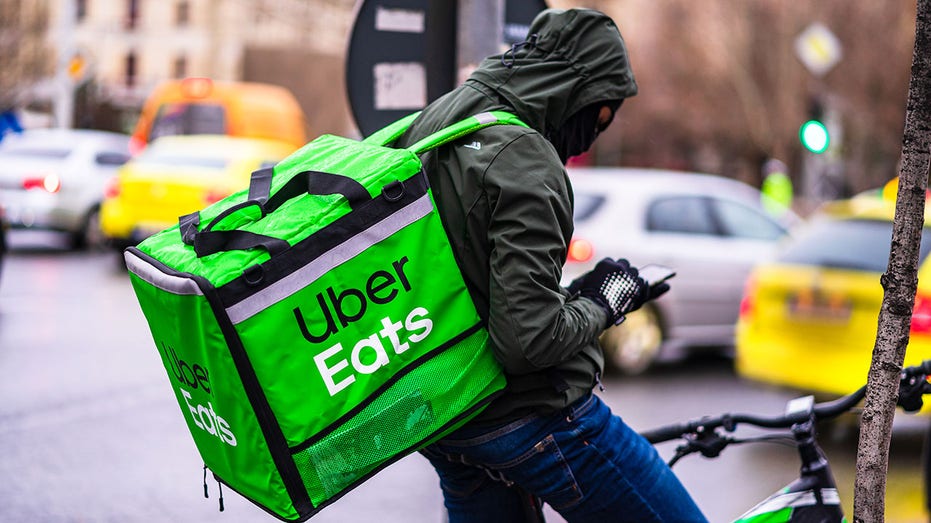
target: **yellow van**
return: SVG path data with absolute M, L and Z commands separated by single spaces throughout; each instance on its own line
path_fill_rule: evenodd
M 192 77 L 181 80 L 166 81 L 154 89 L 144 104 L 132 137 L 133 152 L 140 152 L 145 145 L 159 136 L 208 134 L 276 140 L 288 143 L 296 149 L 306 143 L 305 115 L 293 94 L 285 87 L 255 82 L 222 82 L 200 77 Z

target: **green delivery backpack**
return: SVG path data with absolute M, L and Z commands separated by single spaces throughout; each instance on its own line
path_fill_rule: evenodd
M 487 346 L 488 335 L 467 291 L 438 214 L 418 155 L 489 125 L 525 125 L 510 113 L 482 113 L 438 132 L 404 150 L 387 146 L 406 130 L 416 113 L 360 141 L 329 135 L 320 136 L 271 168 L 254 172 L 249 187 L 189 216 L 124 252 L 131 282 L 196 447 L 216 479 L 284 521 L 303 521 L 390 464 L 436 440 L 477 414 L 504 388 L 505 378 Z

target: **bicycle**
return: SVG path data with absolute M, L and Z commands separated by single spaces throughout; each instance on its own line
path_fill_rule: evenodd
M 815 403 L 812 395 L 789 400 L 785 415 L 771 417 L 728 413 L 713 417 L 704 417 L 683 423 L 674 423 L 640 433 L 654 445 L 680 439 L 686 440 L 669 460 L 670 467 L 687 455 L 697 453 L 709 458 L 716 458 L 728 445 L 790 439 L 797 447 L 801 464 L 799 477 L 737 518 L 733 523 L 796 523 L 813 521 L 822 522 L 846 522 L 829 461 L 817 441 L 816 422 L 833 419 L 850 411 L 862 401 L 866 393 L 865 385 L 853 393 L 830 402 Z M 897 405 L 912 414 L 922 408 L 924 394 L 931 394 L 931 360 L 925 360 L 919 365 L 902 369 Z M 742 438 L 731 436 L 741 424 L 767 429 L 790 429 L 786 432 Z M 927 482 L 931 466 L 928 455 L 931 437 L 931 432 L 925 450 L 925 477 Z

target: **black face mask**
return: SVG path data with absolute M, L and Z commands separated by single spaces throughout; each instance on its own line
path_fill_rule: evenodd
M 607 125 L 599 127 L 598 121 L 601 108 L 605 106 L 612 107 L 612 116 L 621 103 L 616 101 L 600 102 L 586 106 L 575 113 L 557 130 L 549 132 L 547 137 L 555 148 L 564 165 L 570 158 L 586 152 L 591 146 L 599 134 Z

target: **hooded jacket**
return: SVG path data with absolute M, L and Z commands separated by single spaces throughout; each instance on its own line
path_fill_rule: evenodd
M 491 347 L 508 377 L 508 389 L 479 416 L 478 422 L 502 421 L 535 411 L 550 411 L 561 408 L 590 392 L 603 366 L 603 356 L 597 340 L 608 318 L 602 308 L 586 298 L 572 297 L 559 283 L 573 229 L 573 196 L 568 177 L 556 150 L 546 137 L 562 126 L 578 110 L 593 103 L 622 100 L 637 93 L 622 37 L 611 19 L 595 10 L 547 10 L 539 14 L 530 27 L 528 40 L 505 53 L 485 59 L 464 84 L 427 106 L 395 146 L 405 147 L 442 128 L 478 113 L 495 110 L 510 111 L 531 127 L 491 126 L 434 150 L 422 158 L 445 229 L 476 307 L 488 326 Z

